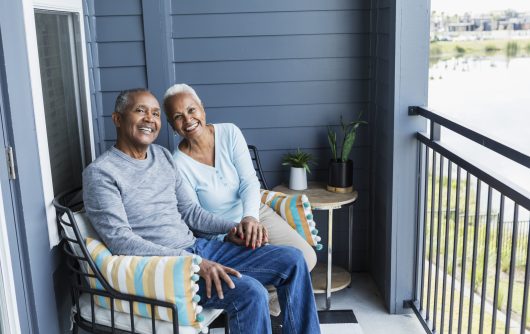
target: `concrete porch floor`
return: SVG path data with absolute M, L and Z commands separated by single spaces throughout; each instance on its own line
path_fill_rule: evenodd
M 331 302 L 331 309 L 352 309 L 359 323 L 363 330 L 364 334 L 384 334 L 388 333 L 397 334 L 425 334 L 424 330 L 414 313 L 410 309 L 407 314 L 393 315 L 388 313 L 384 306 L 383 300 L 378 291 L 370 275 L 363 273 L 354 273 L 352 276 L 352 282 L 351 287 L 332 293 Z M 322 310 L 325 306 L 325 294 L 318 294 L 316 297 L 317 308 Z
M 352 309 L 362 329 L 364 334 L 423 334 L 426 333 L 411 309 L 407 314 L 393 315 L 389 314 L 385 308 L 383 301 L 370 275 L 365 273 L 354 273 L 352 276 L 352 283 L 350 288 L 346 288 L 332 294 L 331 305 L 331 309 Z M 325 306 L 325 301 L 324 294 L 318 294 L 316 297 L 317 308 L 322 310 Z M 85 334 L 85 331 L 80 329 L 79 334 Z M 211 334 L 216 330 L 211 330 Z M 224 332 L 219 329 L 218 332 Z

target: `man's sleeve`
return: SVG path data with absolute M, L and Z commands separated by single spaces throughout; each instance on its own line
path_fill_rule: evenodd
M 176 181 L 175 182 L 175 188 L 178 204 L 178 209 L 184 221 L 195 234 L 202 237 L 228 233 L 231 228 L 238 224 L 221 218 L 220 218 L 205 210 L 193 200 L 189 193 L 185 188 L 186 186 L 179 170 L 177 166 L 174 164 Z
M 168 256 L 191 255 L 189 252 L 170 248 L 159 245 L 144 239 L 133 232 L 128 222 L 126 213 L 123 204 L 120 192 L 116 183 L 109 175 L 95 168 L 88 167 L 83 174 L 83 194 L 85 209 L 92 225 L 112 253 L 118 255 L 157 256 Z

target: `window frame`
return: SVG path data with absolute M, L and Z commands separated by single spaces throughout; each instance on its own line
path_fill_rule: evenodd
M 35 19 L 35 11 L 49 11 L 62 12 L 71 14 L 74 36 L 74 42 L 72 46 L 76 60 L 74 72 L 77 77 L 76 84 L 79 97 L 75 103 L 80 103 L 79 122 L 85 122 L 86 126 L 81 128 L 83 139 L 80 144 L 84 149 L 90 151 L 89 159 L 93 160 L 95 156 L 95 147 L 89 84 L 88 65 L 85 34 L 83 0 L 23 0 L 24 12 L 24 22 L 26 29 L 26 40 L 29 64 L 35 126 L 38 144 L 39 159 L 44 199 L 43 205 L 45 209 L 50 247 L 51 249 L 60 242 L 56 221 L 56 215 L 52 202 L 54 195 L 46 126 L 43 95 L 38 52 Z M 89 155 L 84 152 L 82 161 L 86 164 L 91 163 L 84 158 Z

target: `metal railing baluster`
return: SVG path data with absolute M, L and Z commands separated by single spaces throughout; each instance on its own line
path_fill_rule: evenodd
M 469 215 L 470 191 L 470 175 L 468 171 L 466 174 L 465 207 L 463 239 L 462 263 L 460 289 L 459 313 L 458 326 L 458 333 L 462 332 L 463 313 L 464 301 L 464 294 L 466 272 L 467 248 L 468 233 Z
M 452 334 L 453 322 L 454 300 L 455 286 L 455 282 L 457 266 L 458 247 L 459 225 L 460 193 L 461 171 L 459 166 L 457 166 L 456 173 L 457 174 L 456 179 L 455 207 L 454 224 L 455 228 L 454 232 L 453 249 L 453 261 L 452 266 L 451 285 L 450 302 L 449 319 L 449 323 L 448 332 Z
M 490 223 L 491 208 L 492 196 L 492 188 L 488 186 L 487 208 L 485 240 L 484 249 L 483 271 L 482 278 L 481 305 L 480 312 L 479 333 L 482 334 L 484 327 L 484 315 L 485 307 L 487 282 L 488 278 L 488 262 L 489 250 L 490 232 L 491 228 Z
M 469 334 L 473 333 L 472 332 L 473 311 L 474 297 L 474 285 L 476 277 L 476 265 L 478 249 L 479 223 L 480 209 L 481 181 L 477 180 L 475 209 L 474 230 L 473 250 L 472 259 L 472 268 L 470 289 L 469 306 L 468 331 Z
M 505 333 L 509 334 L 510 330 L 511 317 L 513 296 L 513 285 L 515 277 L 515 266 L 517 245 L 518 231 L 518 214 L 519 208 L 516 203 L 514 206 L 514 213 L 512 238 L 511 253 L 509 274 L 508 289 L 508 296 L 506 310 Z
M 498 221 L 497 231 L 498 229 L 497 242 L 497 253 L 495 274 L 494 293 L 493 305 L 492 320 L 492 334 L 495 333 L 496 328 L 497 310 L 498 300 L 499 282 L 501 269 L 502 255 L 503 246 L 504 214 L 504 203 L 505 199 L 504 195 L 501 195 L 500 200 Z
M 527 315 L 528 307 L 528 297 L 530 281 L 530 243 L 527 241 L 530 240 L 530 226 L 527 224 L 529 227 L 526 234 L 527 238 L 526 241 L 527 245 L 526 254 L 525 277 L 524 283 L 523 302 L 521 316 L 521 326 L 520 333 L 525 334 L 526 332 Z
M 450 209 L 451 205 L 452 174 L 452 163 L 448 160 L 447 190 L 447 194 L 445 228 L 445 233 L 444 237 L 445 241 L 444 246 L 444 260 L 443 267 L 442 300 L 442 304 L 440 322 L 440 332 L 443 333 L 444 329 L 445 311 L 447 279 L 447 273 L 449 246 Z
M 433 332 L 436 331 L 437 325 L 437 314 L 438 292 L 439 271 L 440 253 L 441 234 L 442 220 L 442 203 L 443 181 L 443 175 L 444 157 L 440 156 L 440 162 L 438 196 L 438 211 L 436 239 L 437 239 L 436 246 L 436 255 L 435 278 L 434 303 L 433 312 Z
M 428 282 L 427 303 L 426 320 L 429 320 L 430 316 L 431 295 L 431 291 L 432 261 L 433 243 L 434 219 L 434 211 L 435 202 L 434 197 L 435 189 L 436 181 L 435 183 L 436 175 L 436 152 L 433 151 L 432 167 L 431 196 L 431 203 L 430 210 L 431 208 L 429 239 L 430 237 L 429 248 L 429 252 L 428 275 Z
M 423 310 L 424 290 L 425 273 L 426 249 L 427 222 L 427 212 L 428 192 L 428 188 L 429 180 L 428 176 L 429 172 L 429 149 L 426 145 L 422 145 L 425 146 L 425 173 L 424 177 L 425 185 L 424 203 L 423 218 L 423 241 L 422 239 L 423 245 L 420 259 L 421 265 L 421 278 L 420 301 L 420 311 Z

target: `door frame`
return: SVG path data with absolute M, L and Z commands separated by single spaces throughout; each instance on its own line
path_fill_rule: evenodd
M 74 23 L 78 28 L 76 35 L 79 39 L 79 43 L 76 47 L 77 67 L 74 71 L 78 74 L 79 90 L 80 98 L 84 105 L 87 115 L 83 115 L 84 120 L 87 124 L 87 131 L 83 134 L 88 140 L 90 147 L 90 155 L 94 160 L 95 154 L 94 134 L 92 120 L 92 113 L 90 99 L 90 92 L 84 21 L 83 0 L 23 0 L 24 20 L 26 31 L 26 44 L 28 52 L 29 68 L 37 138 L 41 174 L 42 178 L 42 187 L 44 194 L 44 204 L 47 221 L 50 249 L 57 245 L 60 240 L 56 220 L 55 211 L 52 202 L 54 196 L 50 163 L 44 106 L 37 42 L 37 38 L 34 13 L 36 9 L 40 10 L 64 12 L 73 14 Z

